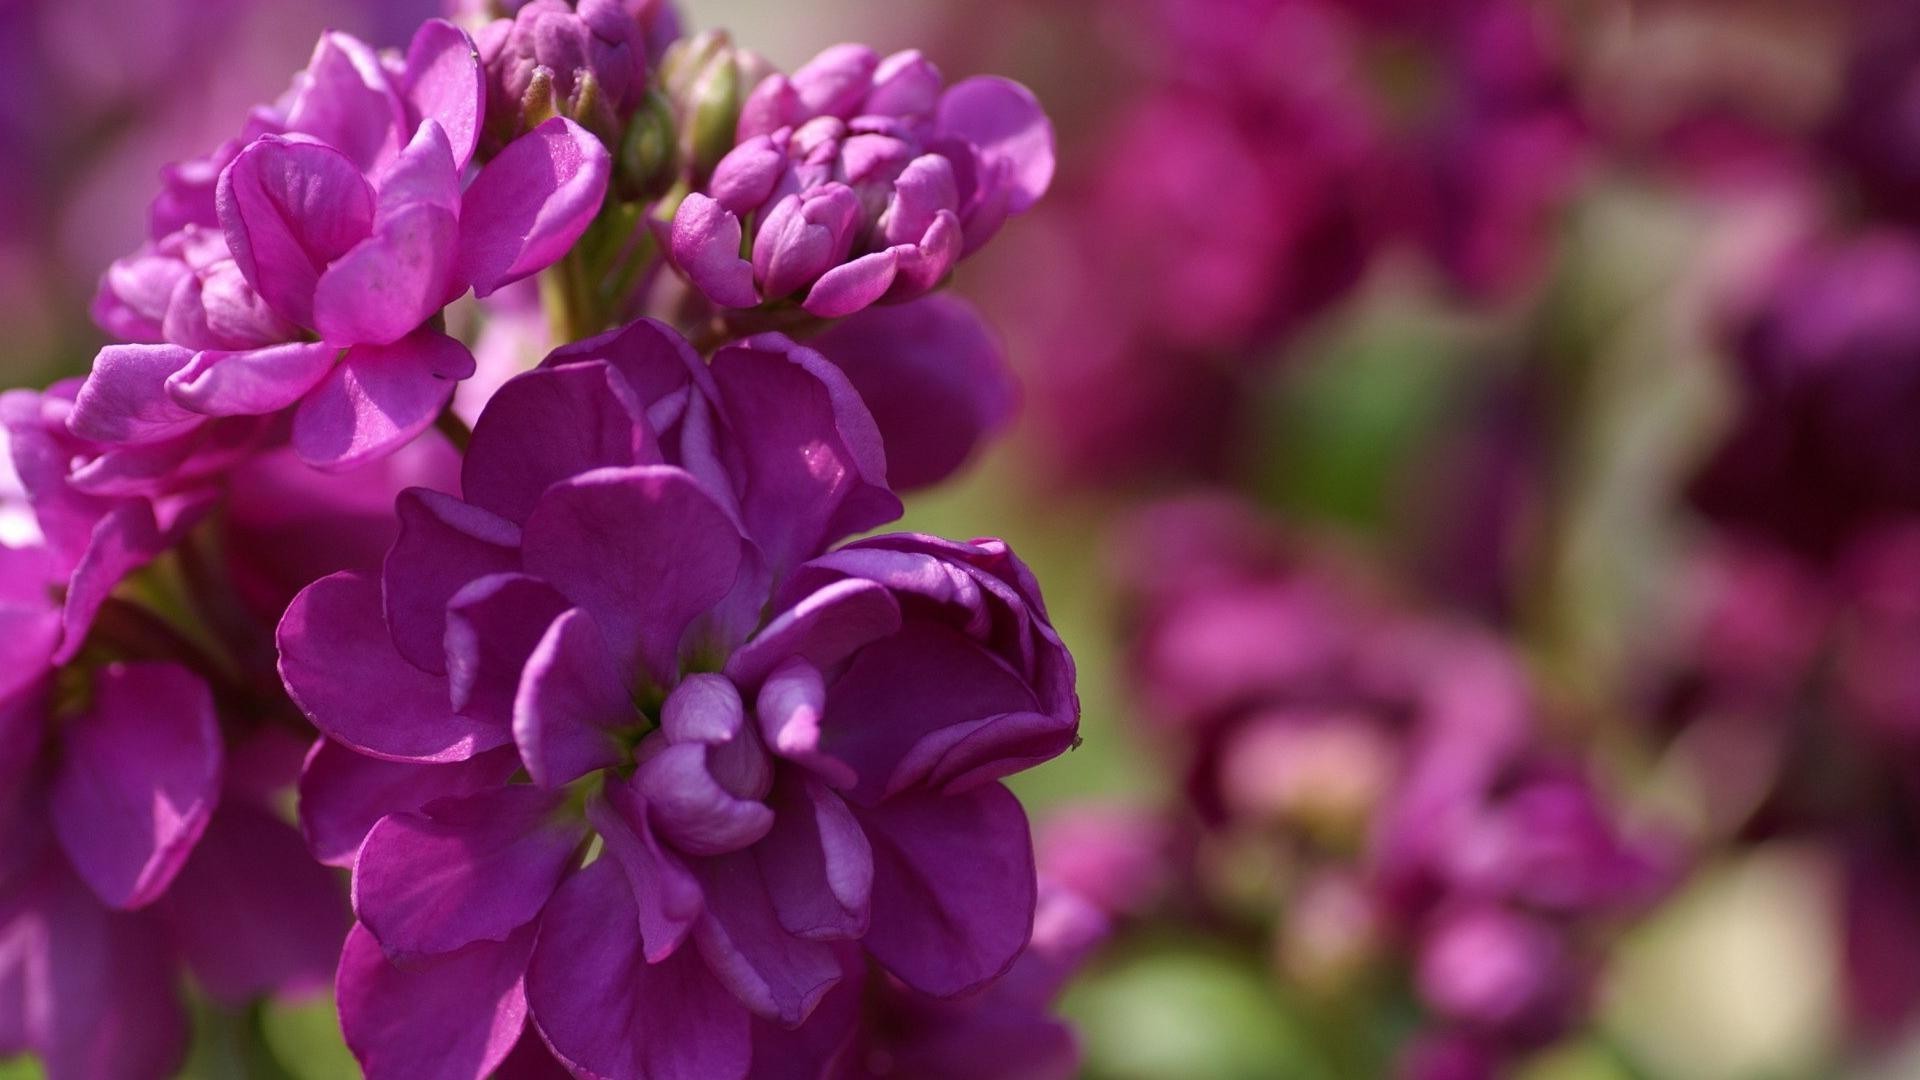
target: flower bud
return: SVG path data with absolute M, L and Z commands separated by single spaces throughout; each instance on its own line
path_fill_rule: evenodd
M 679 150 L 695 184 L 703 183 L 720 160 L 734 148 L 743 99 L 749 87 L 769 69 L 763 60 L 750 52 L 736 48 L 725 31 L 709 31 L 673 45 L 662 63 L 663 82 L 679 123 Z
M 678 176 L 680 159 L 671 104 L 663 94 L 656 91 L 649 93 L 640 110 L 635 113 L 623 135 L 616 161 L 615 183 L 618 194 L 625 199 L 639 201 L 657 198 L 673 185 Z
M 501 146 L 532 125 L 522 106 L 541 68 L 550 72 L 554 111 L 577 121 L 609 143 L 617 142 L 622 125 L 643 100 L 646 88 L 646 51 L 637 22 L 618 0 L 531 0 L 510 19 L 495 20 L 476 35 L 488 81 L 487 140 Z

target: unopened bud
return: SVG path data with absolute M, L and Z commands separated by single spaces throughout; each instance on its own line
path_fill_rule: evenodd
M 679 156 L 672 107 L 665 95 L 656 91 L 650 93 L 632 119 L 621 142 L 616 163 L 615 182 L 620 197 L 632 201 L 648 201 L 657 198 L 671 188 L 678 178 Z
M 761 66 L 753 56 L 735 47 L 725 31 L 709 31 L 674 45 L 663 62 L 663 81 L 679 122 L 679 150 L 696 186 L 704 182 L 720 159 L 733 148 L 742 103 L 748 88 L 749 69 Z

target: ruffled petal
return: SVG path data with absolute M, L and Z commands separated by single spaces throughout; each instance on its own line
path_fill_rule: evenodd
M 383 612 L 395 647 L 409 663 L 431 674 L 446 674 L 447 605 L 471 581 L 489 575 L 519 571 L 520 530 L 508 521 L 445 494 L 425 488 L 410 488 L 400 493 L 394 508 L 401 527 L 382 570 Z
M 322 271 L 372 232 L 374 212 L 374 191 L 352 159 L 332 146 L 269 135 L 246 146 L 222 174 L 216 202 L 232 256 L 246 278 L 279 316 L 302 327 L 314 325 L 314 295 Z
M 658 463 L 663 459 L 645 418 L 647 410 L 626 379 L 606 363 L 579 363 L 527 372 L 508 381 L 490 399 L 476 426 L 462 469 L 463 488 L 473 503 L 516 522 L 526 522 L 540 496 L 553 484 L 599 467 L 620 467 Z
M 323 738 L 316 741 L 305 762 L 298 785 L 301 828 L 313 858 L 329 866 L 351 867 L 369 830 L 386 815 L 413 812 L 438 799 L 465 796 L 503 785 L 520 766 L 513 749 L 504 746 L 462 761 L 439 764 L 420 764 L 375 759 Z
M 522 981 L 535 933 L 529 926 L 502 943 L 480 942 L 453 953 L 398 966 L 389 961 L 370 932 L 356 924 L 342 951 L 335 984 L 342 1032 L 369 1080 L 484 1080 L 508 1055 L 523 1030 L 528 1009 Z

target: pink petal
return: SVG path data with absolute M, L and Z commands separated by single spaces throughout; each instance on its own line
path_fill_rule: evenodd
M 116 345 L 104 347 L 94 359 L 93 368 L 79 392 L 67 420 L 68 429 L 79 438 L 98 443 L 153 443 L 188 432 L 204 422 L 204 418 L 175 402 L 164 390 L 170 378 L 188 366 L 194 355 L 191 351 L 173 345 Z
M 313 326 L 315 289 L 325 268 L 372 232 L 375 193 L 353 161 L 331 146 L 267 135 L 243 149 L 221 176 L 217 199 L 221 220 L 233 257 L 247 279 L 278 315 L 300 326 Z
M 464 345 L 432 329 L 422 329 L 391 345 L 360 345 L 349 350 L 334 372 L 303 400 L 293 419 L 292 444 L 302 460 L 313 466 L 333 470 L 346 469 L 394 452 L 432 424 L 451 398 L 456 383 L 474 373 L 474 359 Z
M 166 380 L 167 395 L 180 405 L 206 416 L 265 415 L 291 406 L 329 374 L 341 350 L 323 343 L 299 342 L 240 352 L 207 351 L 196 354 L 190 362 Z
M 108 906 L 133 909 L 151 903 L 167 889 L 206 827 L 219 796 L 223 749 L 212 697 L 204 683 L 182 668 L 163 663 L 108 666 L 96 679 L 92 708 L 65 727 L 60 767 L 53 781 L 50 806 L 53 828 L 76 871 Z
M 910 249 L 895 247 L 866 255 L 835 267 L 821 276 L 809 291 L 802 305 L 807 312 L 821 318 L 840 318 L 862 310 L 885 296 L 894 283 L 903 252 Z
M 1006 162 L 1013 185 L 1013 196 L 1008 208 L 1013 213 L 1025 212 L 1043 196 L 1052 181 L 1055 167 L 1054 129 L 1037 99 L 1026 87 L 1005 78 L 978 75 L 953 85 L 941 98 L 937 120 L 942 131 L 958 135 L 975 145 L 987 163 Z
M 709 300 L 724 307 L 749 308 L 759 305 L 759 297 L 754 281 L 752 264 L 740 256 L 742 229 L 739 219 L 711 198 L 697 192 L 688 194 L 677 209 L 672 223 L 670 249 L 673 262 Z
M 406 122 L 405 106 L 378 54 L 367 44 L 342 32 L 323 33 L 305 71 L 298 78 L 286 119 L 286 130 L 309 135 L 344 153 L 359 172 L 372 173 L 400 149 L 399 143 L 412 129 Z
M 478 52 L 470 36 L 444 19 L 433 19 L 423 24 L 414 36 L 408 50 L 402 92 L 408 104 L 421 118 L 437 122 L 447 133 L 456 167 L 464 169 L 474 153 L 484 109 L 485 77 Z
M 510 144 L 484 168 L 464 194 L 457 278 L 472 285 L 476 296 L 485 297 L 501 287 L 553 264 L 572 247 L 599 211 L 610 175 L 610 156 L 598 138 L 571 121 L 556 116 Z
M 377 231 L 333 262 L 317 282 L 312 323 L 326 342 L 341 347 L 356 345 L 388 345 L 407 336 L 441 310 L 452 294 L 452 263 L 460 224 L 454 214 L 439 206 L 417 203 L 406 205 L 381 222 Z

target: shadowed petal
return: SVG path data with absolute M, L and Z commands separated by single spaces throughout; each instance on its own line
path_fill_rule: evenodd
M 394 503 L 401 530 L 386 558 L 382 571 L 383 611 L 396 649 L 413 665 L 432 674 L 446 673 L 447 607 L 453 596 L 475 579 L 492 574 L 510 573 L 519 570 L 519 529 L 511 523 L 441 492 L 416 487 L 402 491 Z
M 367 756 L 322 738 L 309 751 L 299 782 L 300 824 L 313 857 L 328 866 L 351 867 L 368 832 L 383 816 L 411 812 L 438 799 L 468 795 L 503 785 L 520 765 L 511 747 L 502 747 L 460 762 L 433 764 L 388 761 Z
M 626 379 L 605 363 L 581 363 L 532 371 L 513 378 L 494 394 L 477 422 L 462 471 L 462 486 L 471 502 L 516 522 L 525 522 L 539 498 L 552 484 L 595 468 L 653 464 L 663 460 L 645 418 L 645 408 Z
M 336 978 L 341 1030 L 368 1080 L 483 1080 L 508 1055 L 523 1029 L 527 1012 L 522 980 L 535 934 L 530 926 L 501 943 L 480 942 L 453 953 L 398 966 L 389 961 L 367 929 L 356 924 L 347 937 Z
M 843 976 L 838 959 L 831 946 L 794 937 L 781 924 L 755 859 L 745 851 L 699 862 L 698 871 L 707 903 L 706 914 L 694 929 L 694 941 L 715 976 L 753 1013 L 790 1027 L 804 1021 L 824 994 Z
M 318 468 L 346 469 L 393 452 L 430 426 L 451 397 L 457 381 L 470 377 L 476 368 L 473 357 L 463 344 L 434 330 L 422 329 L 390 345 L 360 345 L 348 350 L 340 364 L 304 399 L 294 416 L 292 443 L 302 460 Z
M 513 709 L 514 738 L 531 777 L 540 785 L 563 785 L 593 770 L 614 766 L 626 757 L 616 731 L 637 725 L 642 719 L 633 706 L 623 671 L 590 613 L 575 607 L 555 618 L 526 661 Z
M 92 708 L 65 727 L 61 762 L 51 790 L 51 823 L 76 871 L 108 906 L 137 909 L 164 893 L 204 831 L 219 795 L 223 753 L 212 697 L 204 683 L 183 668 L 167 664 L 112 665 L 96 677 Z

